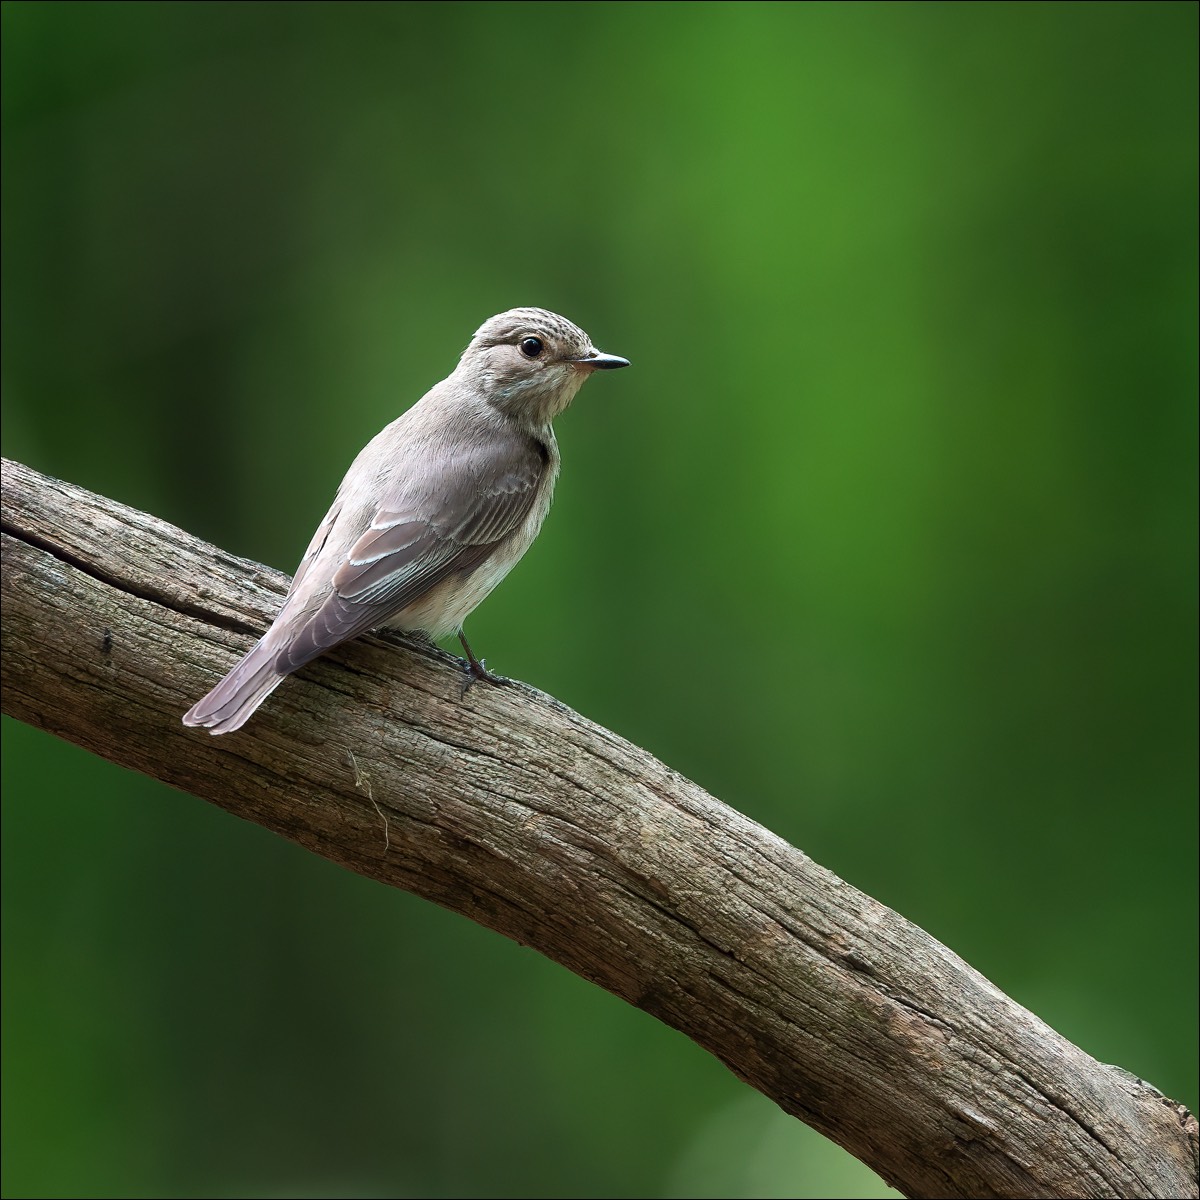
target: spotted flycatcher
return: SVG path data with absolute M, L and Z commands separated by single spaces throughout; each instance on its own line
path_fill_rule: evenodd
M 221 734 L 239 729 L 287 675 L 339 644 L 382 625 L 437 638 L 456 633 L 463 643 L 470 678 L 490 678 L 462 635 L 462 622 L 505 576 L 534 541 L 550 506 L 561 457 L 551 425 L 593 370 L 628 366 L 627 359 L 598 352 L 582 329 L 560 316 L 538 308 L 517 308 L 491 318 L 476 332 L 453 373 L 368 443 L 353 462 L 299 566 L 283 605 L 271 628 L 219 684 L 183 716 L 183 723 Z

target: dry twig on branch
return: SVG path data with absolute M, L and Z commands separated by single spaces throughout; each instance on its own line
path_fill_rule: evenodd
M 636 747 L 527 686 L 475 687 L 462 698 L 457 661 L 435 649 L 364 638 L 315 663 L 280 688 L 243 731 L 219 738 L 181 726 L 180 716 L 261 633 L 285 593 L 286 577 L 223 552 L 159 520 L 7 460 L 3 464 L 3 712 L 210 801 L 370 878 L 414 892 L 528 945 L 685 1033 L 787 1111 L 841 1144 L 907 1195 L 929 1197 L 1196 1197 L 1198 1122 L 1184 1108 L 1123 1071 L 1098 1063 L 1003 994 L 943 945 Z

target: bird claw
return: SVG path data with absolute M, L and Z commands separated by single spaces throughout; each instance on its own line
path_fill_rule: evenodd
M 464 675 L 460 694 L 460 698 L 464 696 L 471 686 L 477 681 L 483 681 L 496 685 L 501 685 L 507 682 L 505 678 L 489 672 L 486 668 L 486 660 L 461 659 Z

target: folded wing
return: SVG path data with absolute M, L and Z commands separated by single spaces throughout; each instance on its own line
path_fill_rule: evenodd
M 331 589 L 307 619 L 292 628 L 274 660 L 275 671 L 285 675 L 337 645 L 385 623 L 426 596 L 429 591 L 455 575 L 466 576 L 484 563 L 529 517 L 549 465 L 549 450 L 534 438 L 517 436 L 490 440 L 487 446 L 462 447 L 448 457 L 435 477 L 422 480 L 407 479 L 397 485 L 333 572 Z M 319 531 L 300 571 L 306 576 L 332 534 Z M 292 603 L 303 602 L 297 586 L 292 587 Z

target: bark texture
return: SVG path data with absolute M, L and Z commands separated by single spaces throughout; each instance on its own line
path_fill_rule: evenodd
M 286 576 L 221 551 L 160 520 L 5 460 L 3 466 L 3 712 L 210 801 L 370 878 L 414 892 L 528 945 L 685 1033 L 787 1111 L 840 1143 L 906 1195 L 929 1197 L 1196 1197 L 1198 1124 L 1188 1111 L 1130 1074 L 1097 1062 L 1006 996 L 935 939 L 631 744 L 528 686 L 475 686 L 462 698 L 458 663 L 436 649 L 373 636 L 348 645 L 285 682 L 241 732 L 218 738 L 181 726 L 180 717 L 263 631 L 284 595 Z

